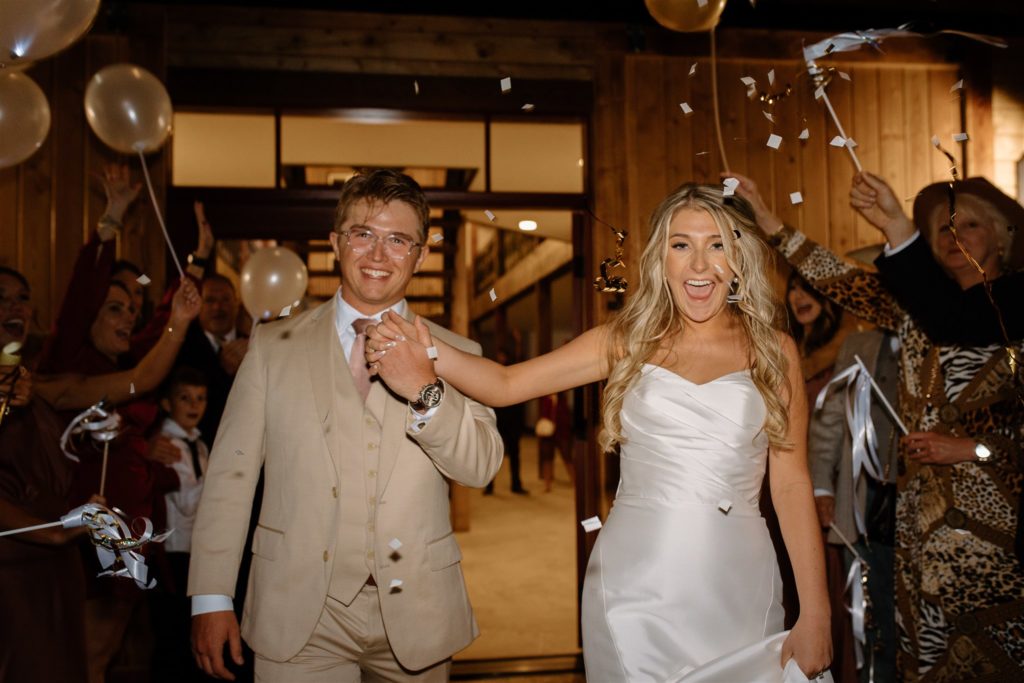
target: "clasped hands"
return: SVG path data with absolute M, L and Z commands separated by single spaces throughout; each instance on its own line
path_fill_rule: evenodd
M 437 379 L 433 361 L 428 354 L 428 349 L 433 347 L 432 337 L 425 323 L 417 316 L 413 324 L 389 310 L 384 315 L 379 324 L 368 326 L 366 330 L 367 338 L 365 349 L 365 356 L 371 376 L 378 376 L 394 392 L 411 402 L 418 399 L 421 388 Z

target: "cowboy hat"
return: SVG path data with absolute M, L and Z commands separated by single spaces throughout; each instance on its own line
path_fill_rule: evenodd
M 1024 267 L 1024 240 L 1019 234 L 1024 228 L 1024 207 L 1014 199 L 1004 193 L 984 177 L 973 177 L 953 182 L 955 194 L 960 195 L 973 195 L 989 202 L 1006 217 L 1011 237 L 1010 252 L 1008 262 L 1009 270 L 1014 270 Z M 927 186 L 916 196 L 913 207 L 913 220 L 917 228 L 926 239 L 930 237 L 930 228 L 928 221 L 936 207 L 940 205 L 948 206 L 950 182 L 938 182 Z

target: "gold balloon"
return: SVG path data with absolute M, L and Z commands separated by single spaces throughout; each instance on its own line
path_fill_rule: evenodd
M 171 131 L 173 112 L 171 101 L 162 83 L 150 71 L 135 65 L 122 63 L 104 67 L 93 76 L 86 88 L 84 102 L 86 117 L 91 128 L 102 141 L 115 150 L 125 153 L 151 152 L 160 148 Z
M 51 124 L 51 113 L 45 94 L 32 79 L 23 73 L 15 71 L 0 73 L 0 169 L 19 164 L 38 150 L 46 139 Z
M 648 11 L 659 24 L 674 31 L 687 32 L 711 31 L 718 23 L 725 6 L 727 0 L 708 0 L 703 7 L 695 0 L 645 0 Z
M 308 283 L 308 269 L 299 256 L 289 249 L 281 247 L 267 248 L 256 250 L 246 262 L 241 271 L 240 293 L 244 305 L 252 317 L 257 320 L 272 320 L 278 317 L 286 307 L 293 307 L 299 303 L 305 294 Z

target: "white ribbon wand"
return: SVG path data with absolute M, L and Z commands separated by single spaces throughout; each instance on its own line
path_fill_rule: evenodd
M 86 433 L 94 440 L 103 444 L 103 455 L 99 491 L 99 495 L 104 495 L 107 468 L 110 442 L 119 435 L 120 417 L 118 413 L 107 408 L 104 399 L 82 412 L 71 421 L 62 435 L 60 441 L 61 448 L 66 457 L 76 462 L 81 461 L 78 456 L 71 452 L 69 442 L 73 435 Z
M 152 522 L 147 518 L 140 518 L 144 524 L 144 531 L 138 537 L 134 536 L 118 510 L 95 503 L 88 503 L 74 509 L 62 516 L 59 521 L 0 532 L 0 537 L 60 526 L 70 529 L 83 526 L 87 527 L 90 538 L 97 551 L 98 558 L 103 569 L 97 576 L 131 577 L 141 589 L 155 588 L 156 580 L 148 578 L 148 569 L 143 555 L 136 550 L 150 542 L 163 542 L 170 534 L 171 530 L 154 536 Z

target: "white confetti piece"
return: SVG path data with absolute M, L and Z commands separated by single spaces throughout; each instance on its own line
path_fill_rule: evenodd
M 847 141 L 841 136 L 836 135 L 830 142 L 829 145 L 836 147 L 844 147 Z
M 739 180 L 733 177 L 728 177 L 723 180 L 723 196 L 734 196 L 735 190 L 740 184 Z
M 825 91 L 824 86 L 821 86 L 814 90 L 814 98 L 817 99 L 821 99 L 824 95 Z
M 952 93 L 963 88 L 964 86 L 964 80 L 960 79 L 951 87 L 949 92 Z
M 722 512 L 727 514 L 731 509 L 732 505 L 732 501 L 727 499 L 721 499 L 718 504 L 718 507 Z
M 414 85 L 414 95 L 418 95 L 420 91 L 420 87 L 418 81 L 414 79 L 413 87 Z
M 403 544 L 401 542 L 398 538 L 394 538 L 388 542 L 388 546 L 393 550 L 397 551 L 401 548 Z
M 756 81 L 753 77 L 745 76 L 740 78 L 741 82 L 748 87 L 756 87 Z
M 696 152 L 695 156 L 700 156 L 707 155 L 710 153 L 706 151 Z
M 854 149 L 858 146 L 855 140 L 851 137 L 852 138 L 847 138 L 844 145 L 850 149 Z
M 512 87 L 511 81 L 511 77 L 505 77 L 500 80 L 500 87 L 502 93 L 506 93 L 510 91 Z
M 290 315 L 291 311 L 292 305 L 286 305 L 281 311 L 279 317 L 287 317 Z
M 798 138 L 802 140 L 806 140 L 809 139 L 809 130 L 810 129 L 804 128 L 798 136 Z
M 933 135 L 931 139 L 931 143 L 934 147 L 939 148 L 941 143 L 939 138 L 937 135 Z
M 688 76 L 691 77 L 695 75 L 697 68 L 697 62 L 694 62 L 691 66 L 688 73 Z
M 713 266 L 714 270 L 720 274 L 724 274 L 724 270 L 721 266 L 717 264 L 713 264 Z
M 603 527 L 600 519 L 596 516 L 593 517 L 589 518 L 582 521 L 581 524 L 585 531 L 589 533 L 596 531 Z
M 774 117 L 770 112 L 764 111 L 762 112 L 766 119 L 773 123 L 777 123 Z
M 133 382 L 131 382 L 130 385 L 130 395 L 134 395 L 136 392 L 135 386 Z
M 692 109 L 687 102 L 683 102 L 679 105 L 684 115 L 688 115 L 693 113 Z
M 776 70 L 773 69 L 769 70 L 767 75 L 768 79 L 769 86 L 773 86 L 775 81 L 775 71 Z
M 435 243 L 435 244 L 440 242 L 444 239 L 442 234 L 438 233 L 435 233 L 435 234 L 431 236 L 431 241 Z
M 492 288 L 489 292 L 489 297 L 492 302 L 496 301 L 497 297 L 496 291 Z
M 534 104 L 530 103 L 526 103 L 521 106 L 522 111 L 524 111 L 529 112 L 534 110 L 535 106 Z
M 699 8 L 703 8 L 707 6 L 708 2 L 708 0 L 697 0 L 697 4 Z
M 964 142 L 969 140 L 969 135 L 965 132 L 957 133 L 952 136 L 954 142 Z
M 389 589 L 394 590 L 402 587 L 403 581 L 399 579 L 392 579 L 389 584 Z
M 776 134 L 771 134 L 768 139 L 766 144 L 768 147 L 778 150 L 782 142 L 782 137 Z
M 136 280 L 140 285 L 146 286 L 151 283 L 151 279 L 143 273 Z
M 485 210 L 484 213 L 486 217 L 487 217 L 489 221 L 493 222 L 497 219 L 496 218 L 495 214 L 489 210 Z
M 843 79 L 847 81 L 851 81 L 851 78 L 848 73 L 842 71 L 838 71 L 838 75 Z
M 794 192 L 789 194 L 791 204 L 795 205 L 803 203 L 802 194 L 798 191 Z

